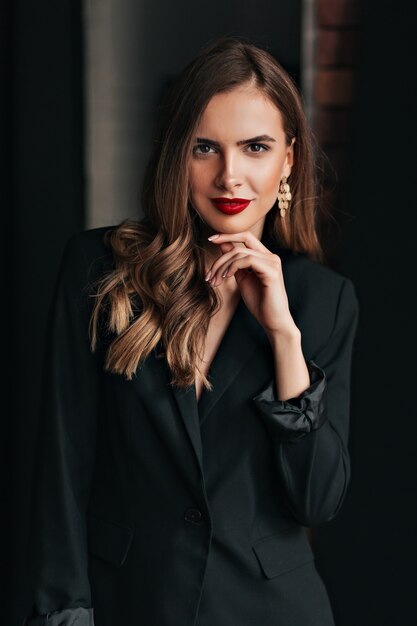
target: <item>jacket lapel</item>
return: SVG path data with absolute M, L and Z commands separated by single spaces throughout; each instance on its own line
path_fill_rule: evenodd
M 202 473 L 203 470 L 202 447 L 198 414 L 198 409 L 195 390 L 195 386 L 193 385 L 186 389 L 175 386 L 169 386 L 172 392 L 180 413 L 181 417 L 190 440 L 195 452 L 196 457 Z
M 244 366 L 248 364 L 251 357 L 256 350 L 270 351 L 270 345 L 267 337 L 262 327 L 252 315 L 241 298 L 213 360 L 208 373 L 208 377 L 213 386 L 213 391 L 204 389 L 197 403 L 195 383 L 186 389 L 174 386 L 170 387 L 189 438 L 193 447 L 201 471 L 203 471 L 202 447 L 200 426 L 205 420 Z M 271 242 L 267 240 L 269 250 L 274 248 Z
M 200 432 L 200 426 L 204 421 L 230 385 L 248 361 L 256 348 L 260 348 L 270 344 L 262 328 L 248 310 L 241 298 L 213 360 L 208 373 L 208 377 L 213 386 L 212 392 L 204 388 L 198 403 L 196 397 L 196 389 L 194 384 L 186 390 L 175 387 L 171 387 L 183 420 L 198 457 L 201 459 L 202 451 Z
M 209 369 L 208 377 L 213 386 L 213 390 L 204 389 L 198 403 L 198 412 L 201 425 L 234 380 L 238 377 L 239 373 L 248 362 L 254 351 L 262 347 L 268 340 L 262 328 L 249 311 L 241 297 L 238 306 Z

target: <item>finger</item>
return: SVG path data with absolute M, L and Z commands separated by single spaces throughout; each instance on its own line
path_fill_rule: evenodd
M 235 249 L 236 246 L 231 242 L 221 242 L 220 244 L 220 248 L 223 253 L 226 253 Z
M 226 273 L 231 265 L 231 263 L 240 258 L 248 256 L 244 253 L 239 253 L 219 265 L 217 269 L 213 274 L 209 282 L 212 286 L 216 286 L 216 285 L 221 283 L 224 278 L 226 278 Z
M 211 243 L 216 244 L 221 244 L 227 242 L 232 242 L 243 243 L 247 248 L 261 252 L 270 253 L 267 247 L 250 231 L 244 231 L 240 233 L 227 234 L 225 233 L 220 233 L 212 236 L 208 238 Z
M 260 253 L 256 251 L 250 251 L 245 248 L 237 248 L 233 247 L 231 251 L 226 253 L 217 259 L 215 261 L 210 269 L 212 278 L 216 273 L 221 275 L 220 269 L 223 268 L 223 270 L 229 265 L 232 260 L 240 255 L 245 255 L 251 253 L 255 255 L 260 255 Z
M 238 270 L 252 270 L 261 280 L 261 282 L 266 281 L 263 283 L 266 287 L 270 281 L 270 279 L 274 277 L 275 267 L 263 254 L 262 256 L 251 253 L 249 254 L 243 255 L 239 258 L 233 260 L 230 265 L 225 276 L 225 278 L 235 275 Z

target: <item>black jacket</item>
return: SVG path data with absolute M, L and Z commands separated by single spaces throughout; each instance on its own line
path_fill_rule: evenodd
M 351 280 L 305 257 L 278 248 L 291 312 L 302 337 L 302 347 L 311 377 L 311 386 L 297 398 L 282 402 L 276 399 L 273 353 L 265 333 L 241 300 L 208 373 L 215 390 L 204 390 L 197 405 L 194 385 L 186 390 L 170 386 L 167 363 L 157 348 L 138 369 L 132 381 L 102 370 L 103 348 L 93 355 L 89 348 L 88 326 L 94 280 L 112 267 L 112 254 L 103 244 L 104 227 L 80 233 L 67 242 L 49 320 L 36 466 L 34 508 L 32 525 L 34 613 L 42 615 L 29 624 L 56 626 L 206 626 L 327 626 L 333 623 L 328 597 L 314 564 L 314 556 L 304 528 L 331 520 L 340 509 L 349 480 L 348 436 L 351 359 L 358 316 L 358 303 Z

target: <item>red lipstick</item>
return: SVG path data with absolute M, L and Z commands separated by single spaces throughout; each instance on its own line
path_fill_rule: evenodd
M 251 200 L 240 198 L 228 198 L 221 197 L 217 198 L 212 198 L 211 201 L 216 208 L 223 213 L 229 215 L 234 215 L 244 210 L 250 204 Z

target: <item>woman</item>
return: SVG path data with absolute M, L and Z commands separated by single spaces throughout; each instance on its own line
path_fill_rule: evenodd
M 180 74 L 161 109 L 160 130 L 144 184 L 142 220 L 83 232 L 71 238 L 66 247 L 52 309 L 43 391 L 32 543 L 35 549 L 33 624 L 95 626 L 277 626 L 331 625 L 333 620 L 327 593 L 316 570 L 305 528 L 330 521 L 340 509 L 349 480 L 348 433 L 351 358 L 359 308 L 352 282 L 324 265 L 317 234 L 312 145 L 297 89 L 282 67 L 266 52 L 236 37 L 213 42 Z

